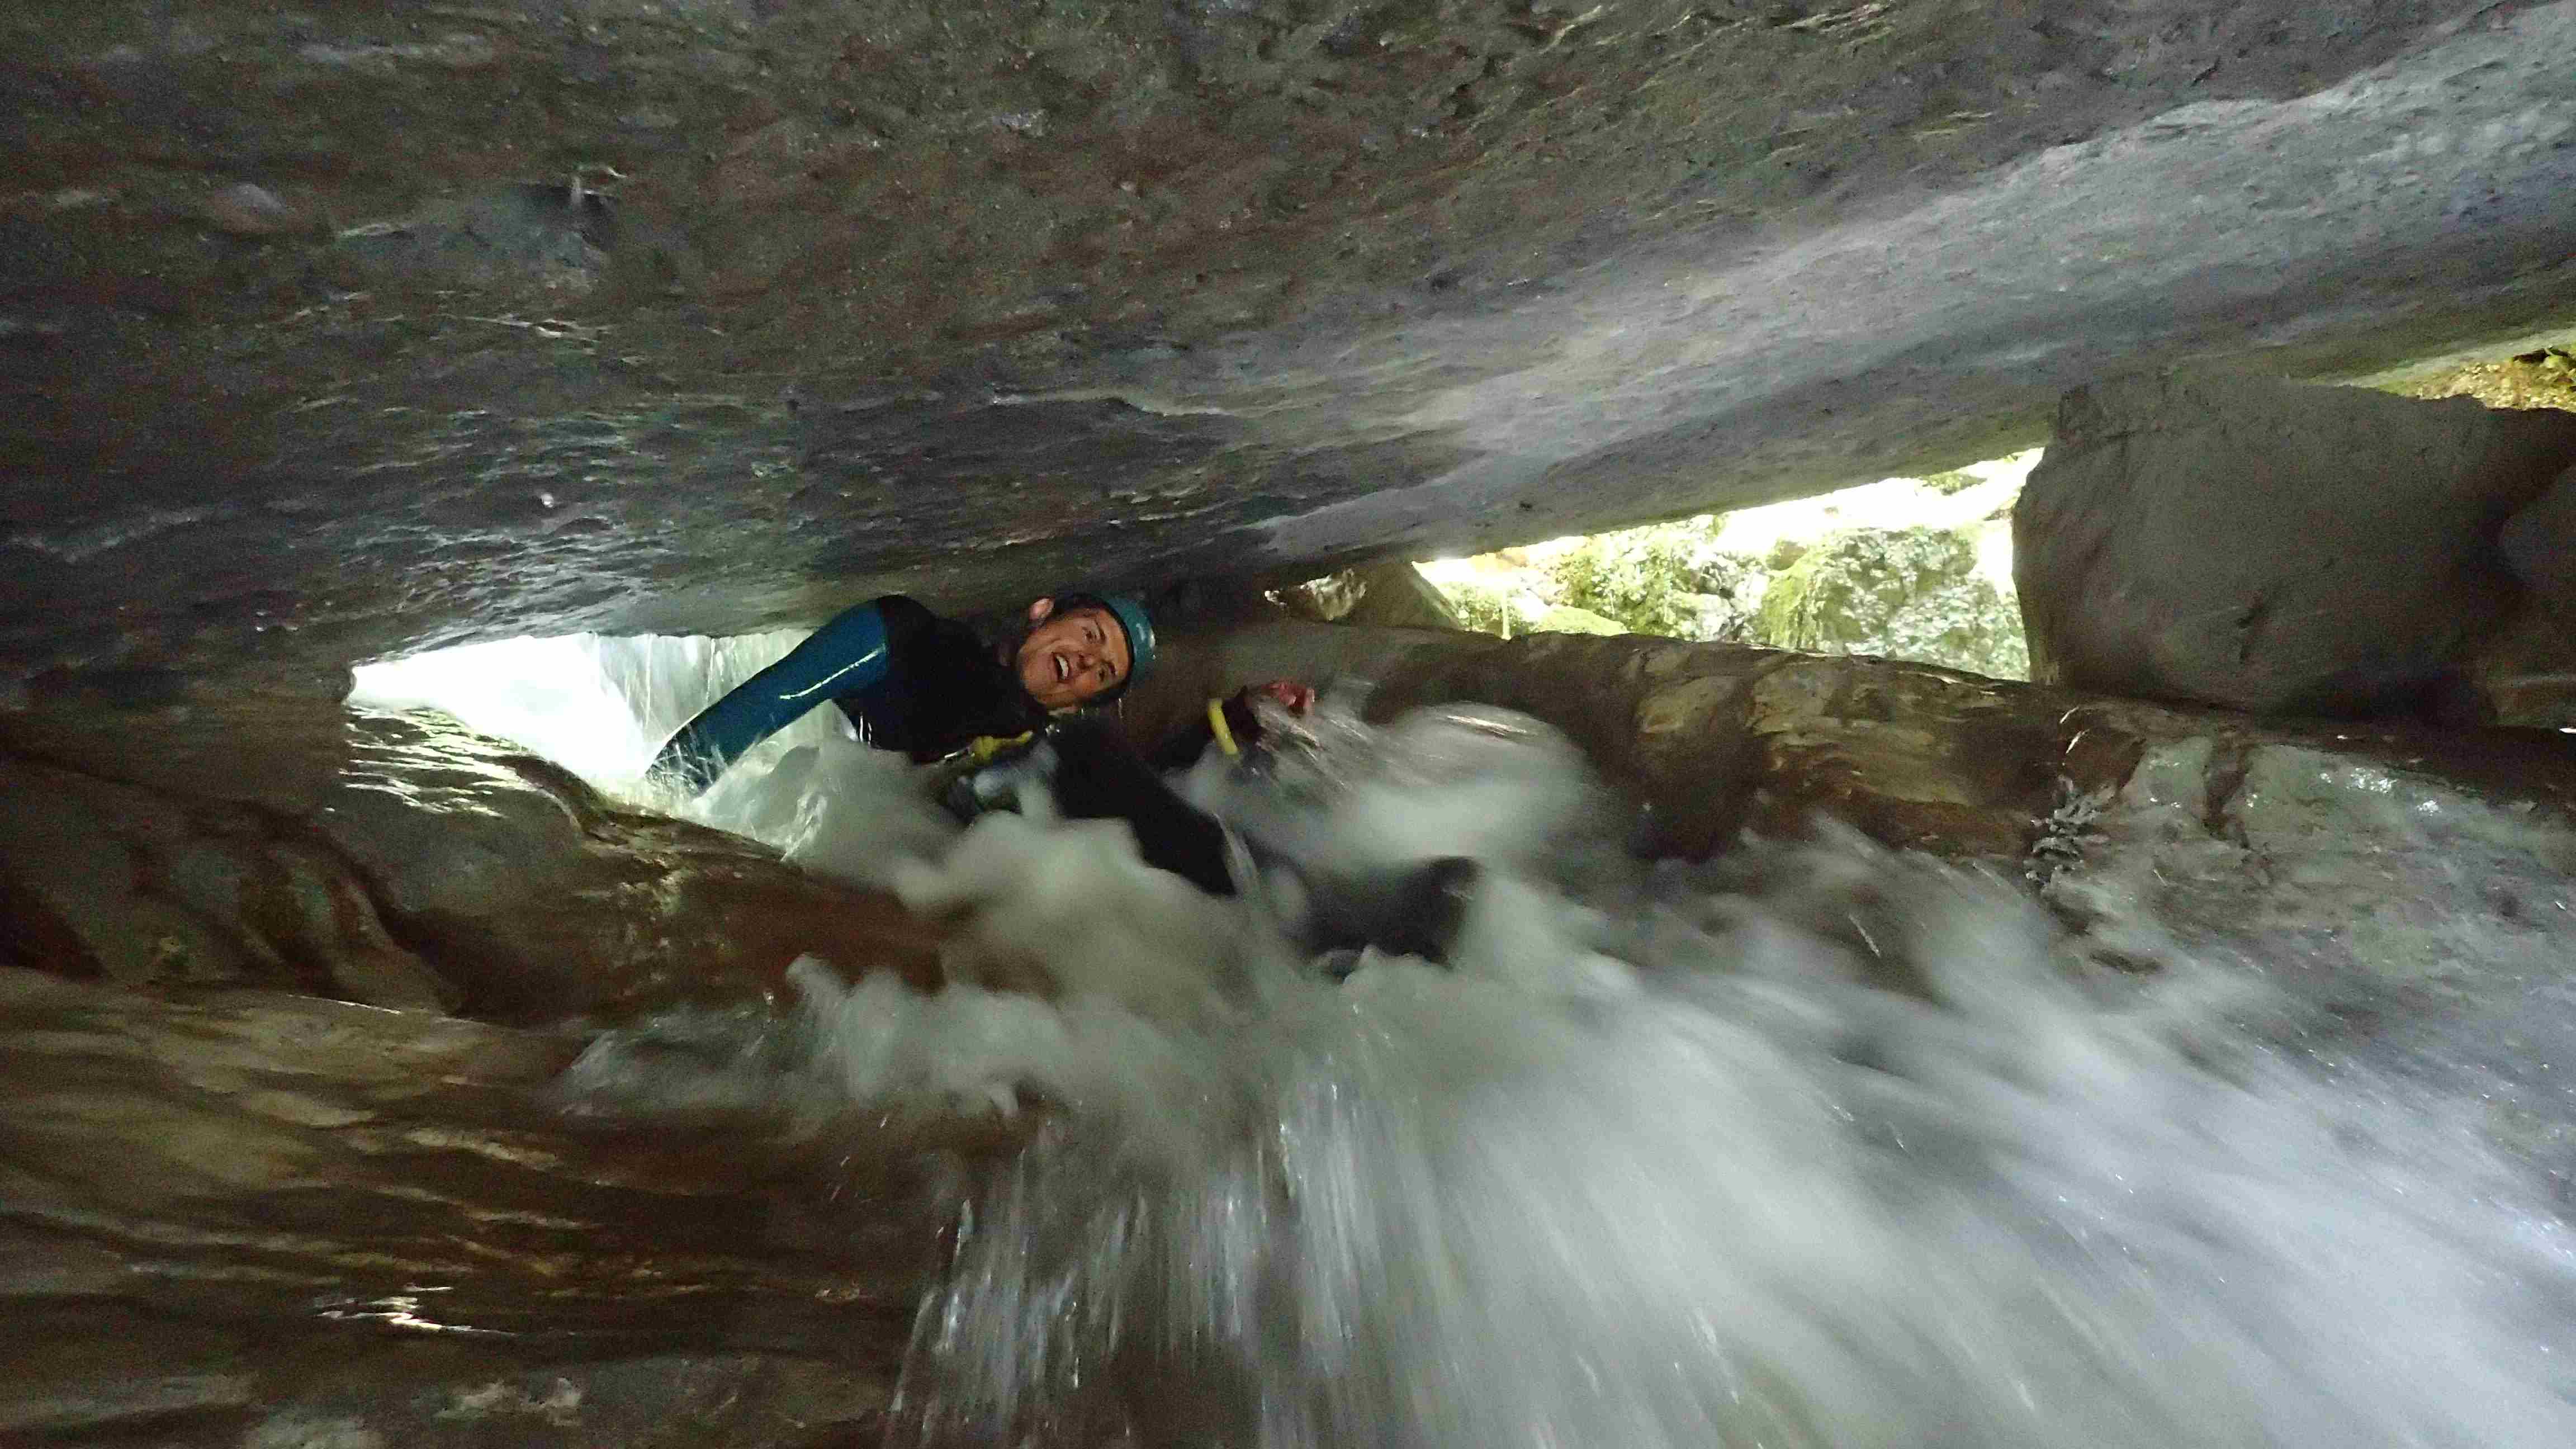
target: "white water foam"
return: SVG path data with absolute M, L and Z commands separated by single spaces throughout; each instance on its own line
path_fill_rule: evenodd
M 2051 885 L 2074 930 L 2019 889 L 1829 833 L 1806 845 L 1747 844 L 1714 866 L 1621 870 L 1595 795 L 1560 740 L 1492 717 L 1333 733 L 1334 767 L 1194 785 L 1249 828 L 1287 833 L 1312 863 L 1363 872 L 1430 855 L 1468 855 L 1484 867 L 1452 970 L 1375 957 L 1338 987 L 1289 950 L 1256 899 L 1220 904 L 1140 865 L 1118 828 L 1002 816 L 913 848 L 815 767 L 756 770 L 809 855 L 845 849 L 924 910 L 956 919 L 958 982 L 931 995 L 806 964 L 794 1022 L 679 1020 L 603 1038 L 565 1083 L 591 1111 L 758 1105 L 820 1124 L 847 1113 L 1034 1117 L 1043 1125 L 972 1197 L 951 1273 L 923 1305 L 899 1437 L 924 1442 L 1464 1446 L 2560 1446 L 2576 1442 L 2576 1251 L 2550 1181 L 2576 1111 L 2520 1054 L 2571 1044 L 2565 836 L 2320 757 L 2252 760 L 2232 835 L 2203 828 L 2213 803 L 2154 794 L 2190 770 L 2151 771 Z
M 908 760 L 863 746 L 838 709 L 817 708 L 754 749 L 711 789 L 695 799 L 680 798 L 645 777 L 656 751 L 698 711 L 787 652 L 805 636 L 800 630 L 729 638 L 573 636 L 509 639 L 390 660 L 356 669 L 350 705 L 381 710 L 436 709 L 481 733 L 513 741 L 566 768 L 609 797 L 634 807 L 671 813 L 764 841 L 809 867 L 868 885 L 889 885 L 900 862 L 940 851 L 958 833 L 955 824 L 930 804 Z
M 1188 1091 L 1073 1120 L 1025 1154 L 978 1209 L 949 1287 L 924 1311 L 915 1397 L 933 1442 L 1005 1442 L 1050 1429 L 1267 1445 L 2148 1445 L 2563 1444 L 2576 1424 L 2567 1375 L 2576 1258 L 2541 1185 L 2492 1147 L 2474 1101 L 2427 1101 L 2336 1047 L 2331 1068 L 2237 1032 L 2209 1009 L 2249 993 L 2185 969 L 2168 982 L 2086 979 L 2042 916 L 1998 889 L 1846 842 L 1762 854 L 1757 890 L 1689 901 L 1711 928 L 1667 935 L 1656 960 L 1613 962 L 1527 915 L 1460 951 L 1456 974 L 1388 962 L 1343 987 L 1274 990 L 1244 1023 L 1173 1043 Z M 1157 1135 L 1193 1150 L 1140 1156 L 1135 1119 L 1158 1110 Z

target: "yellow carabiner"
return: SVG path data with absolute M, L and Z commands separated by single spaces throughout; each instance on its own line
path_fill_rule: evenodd
M 1212 698 L 1207 705 L 1207 715 L 1216 741 L 1229 757 L 1240 757 L 1241 751 L 1235 740 L 1225 717 L 1222 700 Z
M 1034 732 L 1026 732 L 1012 737 L 976 737 L 968 747 L 968 752 L 978 765 L 988 764 L 997 756 L 1006 751 L 1028 743 L 1032 738 Z

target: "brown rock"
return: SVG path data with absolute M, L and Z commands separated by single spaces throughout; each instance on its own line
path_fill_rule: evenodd
M 2131 696 L 2208 703 L 2268 714 L 2378 715 L 2446 705 L 2473 675 L 2472 658 L 2516 619 L 2519 589 L 2498 548 L 2499 525 L 2535 499 L 2576 455 L 2576 415 L 2488 410 L 2462 398 L 2432 404 L 2368 391 L 2167 372 L 2120 377 L 2066 394 L 2053 441 L 2014 510 L 2015 573 L 2037 681 Z
M 1746 828 L 1793 834 L 1819 814 L 1852 824 L 1879 841 L 1965 860 L 2018 863 L 2065 792 L 2121 788 L 2150 748 L 2198 739 L 2222 759 L 2262 744 L 2290 745 L 2397 768 L 2563 816 L 2576 804 L 2576 752 L 2557 740 L 2510 733 L 2440 734 L 2418 729 L 2262 725 L 2236 714 L 2180 710 L 1867 657 L 1828 657 L 1636 636 L 1540 635 L 1509 641 L 1473 634 L 1284 623 L 1171 641 L 1165 668 L 1128 699 L 1129 728 L 1149 741 L 1178 726 L 1209 697 L 1270 677 L 1301 677 L 1325 689 L 1367 690 L 1366 715 L 1385 719 L 1414 706 L 1473 700 L 1523 711 L 1564 731 L 1610 779 L 1651 813 L 1655 850 L 1696 856 L 1722 849 Z
M 152 1431 L 152 1442 L 280 1445 L 417 1443 L 654 1444 L 680 1424 L 699 1442 L 811 1444 L 825 1425 L 853 1435 L 873 1428 L 887 1402 L 914 1295 L 937 1262 L 945 1189 L 897 1144 L 875 1143 L 836 1202 L 820 1187 L 789 1186 L 792 1165 L 752 1122 L 715 1130 L 619 1131 L 565 1117 L 545 1094 L 579 1042 L 450 1019 L 254 991 L 196 1004 L 0 967 L 0 1278 L 11 1307 L 1 1334 L 0 1437 Z
M 542 1022 L 767 996 L 800 954 L 819 953 L 853 972 L 894 968 L 919 983 L 937 980 L 935 934 L 889 899 L 805 874 L 749 841 L 686 823 L 618 811 L 572 776 L 507 746 L 425 718 L 347 717 L 322 701 L 261 700 L 109 717 L 8 716 L 1 725 L 0 803 L 20 825 L 0 841 L 0 889 L 13 906 L 6 942 L 23 965 L 150 986 L 265 985 L 403 1009 L 454 1009 L 489 1021 Z
M 2576 469 L 2572 469 L 2506 523 L 2499 539 L 2507 564 L 2524 589 L 2515 624 L 2484 644 L 2473 662 L 2473 676 L 2489 716 L 2499 724 L 2555 729 L 2576 726 Z
M 133 711 L 0 715 L 0 876 L 9 925 L 0 986 L 0 1292 L 11 1304 L 0 1357 L 0 1435 L 151 1432 L 156 1442 L 285 1445 L 875 1442 L 917 1292 L 936 1267 L 956 1188 L 946 1153 L 995 1139 L 860 1122 L 814 1144 L 755 1110 L 634 1125 L 566 1113 L 554 1085 L 585 1039 L 438 1015 L 441 1005 L 527 1023 L 764 999 L 800 953 L 933 980 L 933 937 L 888 900 L 809 877 L 748 842 L 690 825 L 623 814 L 552 767 L 433 720 L 350 717 L 323 701 L 271 697 Z

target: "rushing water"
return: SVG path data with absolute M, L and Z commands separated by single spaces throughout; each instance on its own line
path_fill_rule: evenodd
M 905 1442 L 1473 1446 L 2568 1445 L 2576 1438 L 2576 1258 L 2559 1196 L 2575 1114 L 2555 1077 L 2576 1047 L 2566 840 L 2435 790 L 2292 751 L 2258 760 L 2232 834 L 2207 833 L 2188 760 L 2154 760 L 2128 797 L 2065 811 L 2050 912 L 2020 883 L 1968 875 L 1827 830 L 1805 843 L 1749 843 L 1706 867 L 1627 861 L 1617 811 L 1559 739 L 1511 717 L 1470 711 L 1373 731 L 1339 720 L 1261 779 L 1203 766 L 1190 788 L 1305 869 L 1362 878 L 1436 855 L 1481 863 L 1452 970 L 1368 954 L 1343 984 L 1287 946 L 1275 917 L 1304 908 L 1296 872 L 1225 904 L 1137 864 L 1118 827 L 999 815 L 960 835 L 920 806 L 906 770 L 818 726 L 739 771 L 699 811 L 959 921 L 944 992 L 800 967 L 801 1012 L 783 1023 L 679 1019 L 603 1039 L 570 1075 L 567 1099 L 590 1111 L 765 1104 L 818 1130 L 844 1115 L 1031 1120 L 1032 1140 L 967 1192 L 952 1273 L 922 1306 L 902 1415 Z M 672 643 L 586 646 L 633 755 L 761 653 L 716 661 Z M 615 787 L 641 759 L 590 766 Z

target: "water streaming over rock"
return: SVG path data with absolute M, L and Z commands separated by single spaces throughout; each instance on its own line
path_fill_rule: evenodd
M 1359 876 L 1446 854 L 1481 865 L 1451 970 L 1366 954 L 1344 984 L 1287 946 L 1273 915 L 1300 908 L 1293 874 L 1224 904 L 1138 865 L 1117 827 L 998 815 L 959 835 L 912 803 L 907 771 L 823 730 L 742 771 L 699 809 L 958 922 L 942 992 L 804 967 L 793 1018 L 678 1017 L 603 1038 L 565 1078 L 566 1105 L 585 1112 L 763 1110 L 821 1138 L 839 1121 L 1011 1120 L 1028 1144 L 963 1177 L 954 1267 L 922 1307 L 904 1389 L 903 1442 L 1335 1445 L 2561 1445 L 2576 1441 L 2576 1255 L 2560 1202 L 2576 1111 L 2556 1082 L 2575 1047 L 2567 838 L 2395 776 L 2279 749 L 2250 760 L 2232 847 L 2159 825 L 2212 810 L 2153 759 L 2121 797 L 2069 802 L 2041 864 L 2047 896 L 1826 831 L 1803 843 L 1748 843 L 1708 866 L 1627 861 L 1612 804 L 1550 731 L 1495 711 L 1450 711 L 1375 730 L 1338 720 L 1259 779 L 1203 767 L 1191 789 L 1304 868 Z M 633 681 L 687 673 L 675 645 L 596 646 L 644 735 L 676 725 L 688 687 L 654 698 Z

